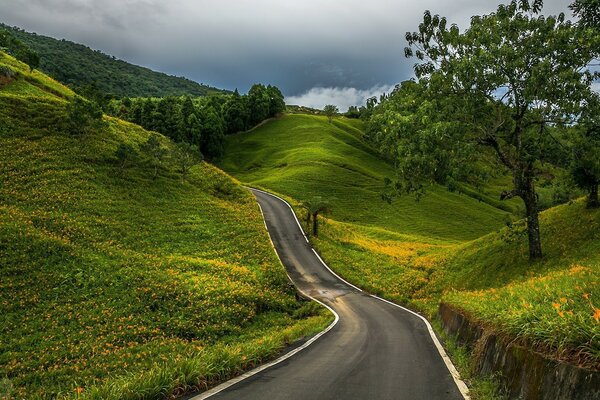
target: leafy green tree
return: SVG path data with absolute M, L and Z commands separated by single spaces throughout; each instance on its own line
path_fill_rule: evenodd
M 348 118 L 358 119 L 360 116 L 361 115 L 358 107 L 356 106 L 350 106 L 347 111 L 344 115 Z
M 143 100 L 143 103 L 141 111 L 141 124 L 145 129 L 152 130 L 157 130 L 158 124 L 154 121 L 155 112 L 156 108 L 154 102 L 150 98 Z
M 270 115 L 270 111 L 271 103 L 270 96 L 265 86 L 261 84 L 254 84 L 251 88 L 248 94 L 248 104 L 249 126 L 254 126 L 268 118 Z
M 303 202 L 302 205 L 307 213 L 306 222 L 308 226 L 312 219 L 312 232 L 313 236 L 318 237 L 319 222 L 318 218 L 319 214 L 327 212 L 330 210 L 329 203 L 326 199 L 325 201 L 321 196 L 316 196 L 312 198 Z
M 326 116 L 327 116 L 329 124 L 330 123 L 332 123 L 333 117 L 338 114 L 339 110 L 337 106 L 329 104 L 330 105 L 325 105 L 323 111 Z
M 184 139 L 186 141 L 197 146 L 201 144 L 202 139 L 201 138 L 202 131 L 202 127 L 198 118 L 195 113 L 189 116 L 187 120 L 186 127 L 186 135 Z
M 166 147 L 162 145 L 160 139 L 160 135 L 153 133 L 151 133 L 146 142 L 143 143 L 140 147 L 142 154 L 146 156 L 147 160 L 149 161 L 153 168 L 153 179 L 156 179 L 158 176 L 158 169 L 163 163 L 168 151 Z
M 386 180 L 388 190 L 384 197 L 390 202 L 397 194 L 412 194 L 418 200 L 424 195 L 428 186 L 432 184 L 444 185 L 451 190 L 457 189 L 457 183 L 466 181 L 479 186 L 484 171 L 478 170 L 479 163 L 475 162 L 479 155 L 474 149 L 475 144 L 463 139 L 463 125 L 443 116 L 452 115 L 458 103 L 455 99 L 431 93 L 424 82 L 405 81 L 394 90 L 386 100 L 382 102 L 371 111 L 371 117 L 367 125 L 366 137 L 382 154 L 386 158 L 394 163 L 398 172 L 398 179 L 394 182 Z
M 199 163 L 202 159 L 201 155 L 197 146 L 193 144 L 184 142 L 180 142 L 175 145 L 173 149 L 172 156 L 175 161 L 179 167 L 182 174 L 182 177 L 184 180 L 189 172 L 190 168 Z
M 268 85 L 266 89 L 268 95 L 270 100 L 269 105 L 269 116 L 273 117 L 284 112 L 285 110 L 285 104 L 284 97 L 280 90 L 276 86 Z
M 38 53 L 33 50 L 24 43 L 16 38 L 9 32 L 3 29 L 0 29 L 0 49 L 5 51 L 30 67 L 30 71 L 39 67 L 40 59 Z
M 579 125 L 576 129 L 577 134 L 573 139 L 573 160 L 571 169 L 574 181 L 581 188 L 588 191 L 588 197 L 587 204 L 588 208 L 596 208 L 600 207 L 600 203 L 598 195 L 598 186 L 600 183 L 600 97 L 596 95 L 583 112 Z
M 121 143 L 118 147 L 115 152 L 115 156 L 119 166 L 120 170 L 124 170 L 128 167 L 129 163 L 135 159 L 137 152 L 133 146 L 129 144 L 125 143 Z
M 218 159 L 223 155 L 225 138 L 224 133 L 223 121 L 222 120 L 214 108 L 210 107 L 202 111 L 202 118 L 201 141 L 200 151 L 209 159 Z
M 246 122 L 248 119 L 248 108 L 245 100 L 236 89 L 233 94 L 224 105 L 223 112 L 227 133 L 237 133 L 246 130 Z
M 74 96 L 74 97 L 67 107 L 67 128 L 70 134 L 83 134 L 94 133 L 102 129 L 105 125 L 102 111 L 98 105 L 79 96 Z
M 489 148 L 494 152 L 499 163 L 510 170 L 513 176 L 513 187 L 503 192 L 502 199 L 518 196 L 523 200 L 526 210 L 530 260 L 542 258 L 542 250 L 539 225 L 538 198 L 535 187 L 537 172 L 536 164 L 543 160 L 545 144 L 550 142 L 547 126 L 569 124 L 580 111 L 580 105 L 589 94 L 594 75 L 587 70 L 588 63 L 597 55 L 600 41 L 597 35 L 574 25 L 563 16 L 541 17 L 542 1 L 521 1 L 499 6 L 495 13 L 473 17 L 469 28 L 462 34 L 456 25 L 448 27 L 446 19 L 426 12 L 417 32 L 407 34 L 409 46 L 404 53 L 409 57 L 415 55 L 421 62 L 414 67 L 417 77 L 428 85 L 432 92 L 452 99 L 457 105 L 444 118 L 462 125 L 462 135 L 454 134 L 453 139 L 465 144 L 472 143 Z M 449 155 L 441 154 L 441 160 L 434 156 L 433 163 L 443 162 Z
M 569 6 L 577 17 L 579 17 L 579 22 L 582 26 L 592 28 L 600 29 L 600 0 L 577 0 Z

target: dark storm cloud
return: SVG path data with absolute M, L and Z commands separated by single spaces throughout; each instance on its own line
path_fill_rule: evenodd
M 284 93 L 306 103 L 333 96 L 361 97 L 411 77 L 413 60 L 403 59 L 404 32 L 416 29 L 425 9 L 446 16 L 464 29 L 471 15 L 491 12 L 501 0 L 457 0 L 453 1 L 431 0 L 412 1 L 400 0 L 307 0 L 296 2 L 281 0 L 188 0 L 166 1 L 144 0 L 18 0 L 0 0 L 0 21 L 51 36 L 80 42 L 125 60 L 220 87 L 245 91 L 254 82 L 272 83 L 282 88 Z M 544 14 L 566 11 L 570 0 L 547 0 Z

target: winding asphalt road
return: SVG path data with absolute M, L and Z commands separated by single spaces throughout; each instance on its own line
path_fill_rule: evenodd
M 303 292 L 327 305 L 339 315 L 339 321 L 333 328 L 308 347 L 289 358 L 214 394 L 206 393 L 195 398 L 250 400 L 303 399 L 379 399 L 433 400 L 440 399 L 465 399 L 458 387 L 463 383 L 455 379 L 435 343 L 426 324 L 421 318 L 406 310 L 368 295 L 347 284 L 327 269 L 307 242 L 292 211 L 285 202 L 269 194 L 253 190 L 264 216 L 266 224 L 277 252 L 294 284 Z

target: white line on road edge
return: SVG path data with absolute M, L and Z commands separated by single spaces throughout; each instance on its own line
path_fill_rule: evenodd
M 306 342 L 301 346 L 287 353 L 273 361 L 262 365 L 241 375 L 198 395 L 191 398 L 190 400 L 201 400 L 206 399 L 234 385 L 259 373 L 267 369 L 288 359 L 308 347 L 321 337 L 331 330 L 339 321 L 339 315 L 329 306 L 307 294 L 298 288 L 296 288 L 302 295 L 318 303 L 326 308 L 334 315 L 335 319 L 329 326 Z M 266 224 L 262 208 L 258 202 L 257 203 L 259 206 L 271 244 L 283 267 L 282 261 L 277 252 Z M 308 241 L 303 231 L 304 238 Z M 292 281 L 290 276 L 287 277 Z
M 409 309 L 375 295 L 364 292 L 364 291 L 346 280 L 333 271 L 324 261 L 311 245 L 312 250 L 326 269 L 341 281 L 361 292 L 365 293 L 374 298 L 399 308 L 416 316 L 424 322 L 426 326 L 434 344 L 451 375 L 460 392 L 465 400 L 470 400 L 469 390 L 467 386 L 461 378 L 459 373 L 444 349 L 436 335 L 429 321 L 423 316 Z M 290 204 L 285 200 L 278 196 L 259 189 L 252 189 L 274 197 L 287 204 L 295 218 L 307 242 L 309 242 Z

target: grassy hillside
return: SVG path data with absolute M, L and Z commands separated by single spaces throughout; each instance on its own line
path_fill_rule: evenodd
M 170 161 L 161 166 L 157 180 L 152 180 L 152 169 L 140 156 L 131 162 L 130 167 L 121 172 L 113 153 L 119 144 L 128 143 L 137 148 L 150 133 L 135 125 L 105 116 L 106 127 L 81 136 L 64 133 L 65 109 L 73 94 L 68 89 L 0 52 L 0 277 L 0 398 L 30 398 L 157 399 L 212 384 L 276 354 L 285 344 L 323 328 L 331 319 L 311 303 L 299 304 L 287 284 L 287 278 L 272 249 L 258 208 L 252 196 L 221 170 L 204 163 L 195 166 L 185 180 Z M 173 145 L 162 137 L 163 145 L 169 148 Z
M 60 40 L 10 27 L 0 24 L 0 29 L 7 29 L 16 37 L 38 53 L 41 58 L 40 69 L 61 82 L 75 88 L 85 88 L 90 85 L 94 85 L 101 92 L 119 97 L 160 97 L 175 95 L 203 96 L 223 91 L 190 80 L 182 77 L 176 77 L 131 64 L 80 44 L 65 40 Z
M 318 193 L 325 198 L 336 197 L 318 238 L 311 239 L 328 264 L 348 280 L 372 292 L 411 306 L 433 316 L 440 302 L 444 300 L 465 311 L 488 326 L 554 356 L 592 367 L 600 362 L 600 309 L 600 230 L 600 212 L 584 210 L 582 202 L 552 208 L 541 214 L 542 236 L 546 258 L 535 265 L 528 262 L 527 239 L 523 220 L 506 226 L 510 216 L 496 208 L 465 195 L 451 194 L 439 187 L 417 204 L 412 198 L 401 198 L 390 206 L 379 199 L 383 176 L 392 173 L 391 167 L 376 158 L 372 151 L 360 141 L 360 126 L 345 119 L 336 119 L 331 126 L 322 117 L 291 115 L 250 132 L 231 137 L 222 166 L 241 180 L 285 195 L 293 204 Z M 304 214 L 300 207 L 295 207 L 300 218 Z
M 441 240 L 451 242 L 473 239 L 501 227 L 508 217 L 508 213 L 467 196 L 449 192 L 441 187 L 433 188 L 429 194 L 418 203 L 411 197 L 403 197 L 389 204 L 381 198 L 384 177 L 393 177 L 393 168 L 380 159 L 372 148 L 361 141 L 361 121 L 341 118 L 329 124 L 326 117 L 303 115 L 287 115 L 250 132 L 229 137 L 224 159 L 220 165 L 239 179 L 250 184 L 265 187 L 299 200 L 304 200 L 316 195 L 321 195 L 332 203 L 330 217 L 335 220 L 367 227 L 377 227 L 412 236 L 421 241 Z

